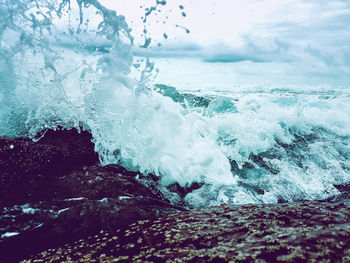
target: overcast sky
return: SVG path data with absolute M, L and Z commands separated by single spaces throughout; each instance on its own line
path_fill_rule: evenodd
M 212 40 L 216 41 L 220 40 L 229 41 L 234 44 L 239 40 L 241 35 L 249 35 L 269 37 L 284 33 L 292 27 L 297 28 L 308 28 L 312 27 L 316 31 L 321 31 L 335 25 L 339 26 L 344 25 L 349 26 L 350 8 L 350 2 L 342 0 L 338 1 L 326 0 L 219 0 L 215 1 L 211 0 L 185 0 L 181 1 L 173 0 L 168 0 L 165 6 L 159 5 L 157 8 L 159 12 L 154 11 L 148 18 L 147 23 L 147 27 L 152 36 L 156 39 L 160 39 L 165 31 L 168 35 L 170 40 L 183 35 L 184 31 L 175 27 L 176 24 L 187 27 L 191 31 L 190 36 L 182 36 L 191 39 L 201 41 Z M 142 29 L 142 18 L 145 13 L 145 8 L 155 6 L 155 0 L 131 0 L 127 1 L 123 0 L 103 0 L 102 2 L 108 7 L 116 10 L 120 14 L 124 14 L 134 30 L 134 35 L 137 39 Z M 181 16 L 184 11 L 187 17 Z M 181 4 L 184 9 L 179 9 Z
M 180 1 L 168 0 L 165 5 L 158 5 L 156 10 L 148 17 L 146 25 L 149 32 L 155 41 L 163 39 L 163 34 L 166 33 L 169 41 L 176 39 L 187 40 L 194 40 L 199 42 L 208 41 L 229 41 L 235 45 L 240 40 L 239 36 L 253 30 L 255 26 L 266 22 L 273 21 L 279 22 L 282 18 L 275 16 L 280 13 L 279 11 L 289 5 L 298 6 L 297 15 L 292 19 L 299 20 L 305 15 L 306 5 L 295 5 L 296 1 L 284 0 L 248 1 L 250 0 L 221 0 L 217 1 L 207 0 L 186 0 Z M 134 30 L 134 36 L 138 39 L 143 27 L 142 17 L 144 17 L 145 9 L 154 6 L 156 2 L 155 0 L 132 1 L 118 0 L 103 0 L 102 3 L 109 8 L 117 10 L 118 13 L 125 15 L 129 23 Z M 186 35 L 185 30 L 175 26 L 177 25 L 184 26 L 190 30 L 190 34 Z
M 156 10 L 148 16 L 146 26 L 149 35 L 152 39 L 152 46 L 154 50 L 154 56 L 178 56 L 182 54 L 202 56 L 208 61 L 223 60 L 224 62 L 248 59 L 254 61 L 296 60 L 319 61 L 328 65 L 350 65 L 350 1 L 346 0 L 219 0 L 192 0 L 174 1 L 168 0 L 166 5 L 158 5 Z M 144 24 L 141 18 L 146 13 L 145 8 L 155 6 L 155 0 L 132 1 L 118 0 L 102 0 L 107 7 L 117 10 L 118 14 L 124 14 L 131 27 L 137 44 L 143 43 L 142 31 Z M 190 33 L 186 34 L 182 27 L 189 29 Z M 157 43 L 161 43 L 161 48 L 157 47 Z M 168 38 L 164 39 L 164 32 Z M 186 16 L 181 15 L 184 11 Z
M 158 5 L 156 10 L 148 16 L 146 25 L 148 36 L 152 38 L 151 49 L 146 51 L 153 58 L 184 57 L 194 57 L 199 58 L 206 62 L 215 63 L 219 62 L 232 63 L 243 61 L 286 65 L 292 69 L 285 74 L 301 75 L 308 71 L 306 79 L 316 76 L 336 80 L 344 84 L 348 83 L 350 72 L 350 0 L 200 0 L 186 0 L 180 1 L 168 0 L 166 5 Z M 132 33 L 136 40 L 136 47 L 143 44 L 142 32 L 145 24 L 141 21 L 147 7 L 155 6 L 156 0 L 101 0 L 107 7 L 117 10 L 118 14 L 124 14 L 133 31 Z M 135 55 L 143 55 L 144 49 L 136 48 Z M 185 33 L 184 28 L 190 29 L 190 34 Z M 166 32 L 167 39 L 163 38 Z

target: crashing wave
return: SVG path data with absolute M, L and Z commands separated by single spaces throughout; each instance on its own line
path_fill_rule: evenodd
M 186 187 L 195 182 L 204 183 L 202 187 L 187 194 L 186 199 L 193 206 L 210 205 L 224 202 L 241 203 L 277 202 L 304 199 L 322 199 L 339 193 L 335 185 L 350 183 L 350 129 L 348 97 L 333 93 L 328 95 L 280 93 L 243 93 L 238 95 L 197 97 L 192 94 L 181 94 L 173 88 L 159 85 L 153 89 L 148 79 L 152 76 L 153 64 L 146 58 L 142 69 L 138 70 L 132 54 L 133 38 L 124 17 L 104 7 L 97 0 L 57 1 L 22 1 L 6 0 L 0 4 L 0 44 L 0 135 L 12 137 L 26 136 L 38 140 L 47 130 L 59 127 L 85 129 L 92 133 L 95 147 L 103 164 L 115 163 L 124 165 L 127 169 L 156 174 L 164 185 L 176 183 Z

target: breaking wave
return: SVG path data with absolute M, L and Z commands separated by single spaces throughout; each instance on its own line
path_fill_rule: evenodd
M 305 199 L 324 199 L 338 194 L 337 185 L 350 183 L 350 117 L 349 94 L 331 89 L 320 92 L 305 93 L 289 90 L 272 89 L 259 92 L 249 91 L 223 94 L 216 92 L 184 93 L 166 85 L 152 85 L 150 80 L 154 75 L 154 65 L 147 57 L 142 59 L 133 57 L 133 38 L 124 16 L 102 6 L 97 0 L 61 1 L 20 1 L 6 0 L 0 4 L 1 37 L 0 62 L 0 136 L 28 137 L 38 141 L 48 129 L 54 129 L 58 127 L 84 129 L 92 132 L 95 148 L 103 164 L 118 163 L 130 170 L 138 170 L 145 174 L 153 173 L 160 177 L 164 185 L 177 183 L 184 187 L 198 181 L 204 186 L 187 194 L 186 199 L 193 206 L 213 205 L 223 203 L 252 203 L 289 201 Z M 166 1 L 156 1 L 155 8 Z

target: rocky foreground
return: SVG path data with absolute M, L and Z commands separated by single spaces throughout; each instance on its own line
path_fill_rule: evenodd
M 160 187 L 156 177 L 128 171 L 116 165 L 100 166 L 89 132 L 70 131 L 48 131 L 42 139 L 35 143 L 28 139 L 18 139 L 0 138 L 0 262 L 65 262 L 113 262 L 253 262 L 350 262 L 350 234 L 349 189 L 345 186 L 341 189 L 344 194 L 332 200 L 265 205 L 229 206 L 225 205 L 197 210 L 188 210 L 180 200 L 192 188 L 184 189 L 175 184 L 167 189 Z
M 350 215 L 348 207 L 341 203 L 330 203 L 304 202 L 296 204 L 270 205 L 227 206 L 215 207 L 172 214 L 156 220 L 142 220 L 114 232 L 102 231 L 98 234 L 58 248 L 47 250 L 23 262 L 69 262 L 73 261 L 92 262 L 350 262 Z

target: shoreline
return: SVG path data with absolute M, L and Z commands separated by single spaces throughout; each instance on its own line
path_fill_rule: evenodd
M 238 262 L 247 262 L 258 259 L 262 262 L 308 262 L 314 260 L 330 260 L 340 262 L 350 260 L 350 195 L 349 186 L 342 186 L 343 195 L 321 201 L 307 201 L 277 204 L 220 206 L 189 210 L 179 201 L 169 200 L 159 188 L 159 183 L 154 176 L 144 176 L 136 172 L 131 172 L 117 165 L 100 166 L 90 134 L 84 131 L 79 133 L 75 130 L 48 131 L 42 139 L 35 143 L 28 139 L 19 139 L 0 138 L 0 161 L 1 179 L 0 194 L 1 208 L 0 221 L 3 226 L 0 235 L 0 262 L 15 262 L 36 255 L 32 259 L 48 261 L 58 257 L 64 251 L 61 261 L 78 260 L 90 255 L 101 261 L 110 261 L 118 258 L 122 261 L 168 260 L 175 257 L 181 262 L 191 260 L 207 262 L 225 262 L 231 260 Z M 192 190 L 174 186 L 168 191 L 181 196 Z M 134 239 L 122 238 L 130 230 L 137 241 L 141 236 L 151 241 L 136 243 Z M 125 244 L 133 244 L 129 249 Z

